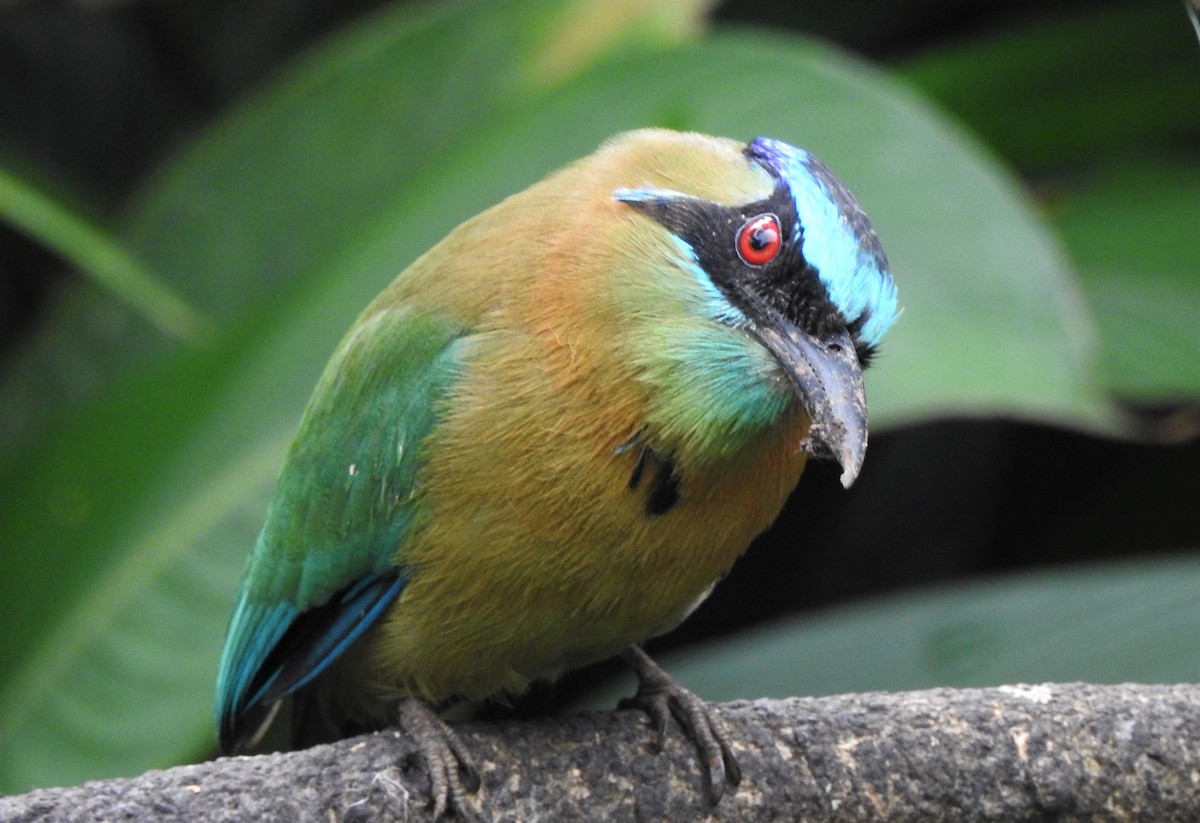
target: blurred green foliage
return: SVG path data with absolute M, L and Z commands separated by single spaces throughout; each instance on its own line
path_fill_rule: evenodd
M 776 621 L 755 631 L 738 633 L 660 657 L 660 663 L 709 699 L 727 700 L 925 688 L 935 685 L 961 688 L 1012 683 L 1019 672 L 1032 682 L 1125 682 L 1133 672 L 1144 683 L 1200 680 L 1200 634 L 1196 633 L 1195 586 L 1200 570 L 1200 556 L 1101 564 L 1081 570 L 1040 572 L 946 585 L 832 608 L 819 614 Z M 637 687 L 631 674 L 588 695 L 584 706 L 606 708 Z M 1078 642 L 1081 636 L 1099 638 L 1096 642 Z
M 705 23 L 703 4 L 498 0 L 487 3 L 385 5 L 327 37 L 193 129 L 122 202 L 117 219 L 98 222 L 12 159 L 0 166 L 0 218 L 75 265 L 81 275 L 58 292 L 0 373 L 0 612 L 0 792 L 133 772 L 204 756 L 211 750 L 211 688 L 227 610 L 293 426 L 324 361 L 359 309 L 410 260 L 462 220 L 626 128 L 658 124 L 744 138 L 767 134 L 813 149 L 845 179 L 870 212 L 898 276 L 905 313 L 868 379 L 874 431 L 950 416 L 1015 417 L 1115 436 L 1130 430 L 1112 397 L 1159 403 L 1200 398 L 1200 151 L 1200 58 L 1182 10 L 1129 5 L 1040 18 L 995 36 L 962 39 L 876 68 L 804 35 Z M 985 594 L 925 593 L 781 627 L 708 649 L 691 679 L 710 697 L 1063 677 L 1195 679 L 1200 610 L 1185 594 L 1200 582 L 1194 561 L 1093 574 L 992 582 Z M 1114 666 L 1072 668 L 1053 650 L 1085 645 Z M 1150 599 L 1156 608 L 1125 608 L 1098 627 L 1099 604 Z M 799 660 L 826 679 L 745 660 Z M 1119 651 L 1149 634 L 1165 638 L 1134 657 Z M 1049 625 L 1055 642 L 1039 656 L 1027 653 Z M 988 666 L 957 678 L 985 643 Z M 738 686 L 712 685 L 721 672 L 749 672 Z M 1034 200 L 1011 169 L 1038 174 Z

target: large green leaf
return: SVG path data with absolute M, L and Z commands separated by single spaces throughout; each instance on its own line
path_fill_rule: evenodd
M 565 80 L 608 51 L 632 46 L 661 47 L 695 29 L 701 2 L 680 0 L 647 8 L 585 0 L 557 4 L 500 0 L 484 6 L 474 3 L 386 7 L 252 95 L 173 162 L 149 185 L 129 215 L 127 239 L 150 263 L 195 298 L 199 306 L 227 317 L 255 305 L 255 299 L 283 282 L 302 282 L 327 270 L 329 254 L 337 254 L 361 225 L 374 223 L 382 207 L 413 186 L 436 179 L 435 169 L 452 162 L 456 145 L 482 119 Z
M 905 88 L 836 52 L 803 41 L 743 33 L 721 35 L 662 54 L 618 56 L 519 106 L 481 108 L 437 142 L 412 149 L 405 184 L 380 188 L 361 201 L 362 175 L 322 176 L 319 191 L 298 191 L 304 177 L 272 185 L 218 150 L 205 164 L 189 156 L 191 188 L 167 170 L 159 208 L 140 212 L 158 233 L 132 225 L 141 253 L 159 265 L 208 271 L 259 259 L 237 222 L 254 218 L 279 245 L 318 228 L 307 210 L 328 199 L 355 214 L 304 259 L 279 252 L 303 277 L 259 308 L 232 308 L 248 317 L 238 333 L 132 384 L 45 440 L 8 478 L 2 497 L 15 503 L 0 528 L 0 543 L 22 549 L 0 576 L 6 623 L 23 627 L 22 637 L 0 637 L 0 654 L 11 665 L 0 681 L 0 787 L 10 789 L 137 770 L 194 756 L 209 746 L 210 688 L 233 587 L 289 433 L 325 359 L 358 310 L 398 270 L 454 224 L 624 128 L 657 123 L 743 137 L 768 134 L 809 146 L 842 174 L 872 214 L 892 258 L 907 310 L 870 379 L 874 418 L 884 425 L 934 414 L 1011 414 L 1102 426 L 1108 414 L 1091 381 L 1089 324 L 1055 243 L 1029 214 L 1015 184 L 966 137 Z M 338 133 L 378 129 L 377 107 L 325 108 L 315 90 L 308 107 L 282 107 L 269 125 L 248 114 L 243 125 L 267 146 L 285 144 L 296 134 L 323 132 L 322 117 L 351 118 Z M 196 215 L 200 199 L 211 222 L 227 211 L 235 256 L 214 224 L 205 242 L 183 227 L 178 241 L 149 214 Z M 341 73 L 337 93 L 354 98 L 378 79 Z M 229 117 L 213 139 L 241 152 L 237 116 Z M 313 89 L 328 88 L 316 56 L 305 65 Z M 221 297 L 196 283 L 190 293 L 207 309 Z M 375 135 L 352 145 L 388 147 L 389 134 Z M 399 61 L 383 70 L 404 71 L 404 49 L 383 49 Z M 277 197 L 309 204 L 291 212 Z M 269 255 L 260 264 L 291 274 Z M 436 27 L 419 32 L 422 39 L 447 34 Z M 255 107 L 279 106 L 268 93 Z
M 777 623 L 661 656 L 659 662 L 705 699 L 724 700 L 948 687 L 974 687 L 1047 682 L 1194 682 L 1200 678 L 1200 603 L 1194 595 L 1200 585 L 1200 555 L 1107 564 L 1071 570 L 1040 571 L 986 580 L 969 581 L 875 599 Z M 608 707 L 631 692 L 629 677 L 592 692 L 580 704 Z
M 161 283 L 104 230 L 42 184 L 0 165 L 0 221 L 9 223 L 70 261 L 95 284 L 155 325 L 162 333 L 179 338 L 191 338 L 199 335 L 207 324 L 167 286 Z
M 1078 264 L 1083 285 L 1101 329 L 1105 369 L 1110 386 L 1120 394 L 1145 401 L 1167 401 L 1200 398 L 1200 164 L 1145 160 L 1097 168 L 1081 188 L 1056 205 L 1055 222 Z
M 1080 165 L 1098 157 L 1126 157 L 1133 146 L 1156 143 L 1171 145 L 1190 140 L 1200 126 L 1200 84 L 1197 80 L 1196 38 L 1179 3 L 1126 3 L 1082 5 L 1067 12 L 1029 16 L 1029 22 L 984 40 L 956 40 L 947 48 L 920 54 L 899 64 L 899 71 L 952 111 L 1008 160 L 1025 169 Z

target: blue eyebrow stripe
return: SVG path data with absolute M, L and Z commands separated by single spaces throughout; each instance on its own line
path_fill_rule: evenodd
M 668 189 L 647 186 L 640 188 L 618 188 L 613 191 L 613 198 L 618 201 L 631 203 L 654 202 L 660 202 L 673 199 L 684 198 L 688 196 L 680 192 Z
M 880 244 L 864 212 L 850 192 L 823 163 L 810 153 L 781 141 L 760 137 L 748 144 L 748 155 L 775 172 L 789 189 L 799 217 L 796 239 L 806 260 L 815 268 L 833 303 L 848 320 L 864 319 L 859 335 L 868 345 L 876 345 L 899 314 L 896 287 Z

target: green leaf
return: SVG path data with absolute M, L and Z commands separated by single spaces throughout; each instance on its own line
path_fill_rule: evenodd
M 953 687 L 975 687 L 1044 682 L 1194 682 L 1200 678 L 1200 607 L 1194 594 L 1200 586 L 1200 556 L 1147 559 L 1066 570 L 1044 570 L 994 579 L 969 581 L 885 597 L 779 622 L 658 657 L 660 664 L 706 699 L 722 700 Z M 632 691 L 629 677 L 586 695 L 580 705 L 607 707 Z
M 1172 401 L 1200 397 L 1200 164 L 1142 158 L 1134 163 L 1099 167 L 1079 189 L 1057 202 L 1053 213 L 1056 225 L 1080 268 L 1081 280 L 1100 327 L 1106 379 L 1114 392 L 1141 401 Z
M 1012 163 L 1026 169 L 1058 165 L 1077 166 L 1098 157 L 1126 158 L 1131 147 L 1155 141 L 1168 146 L 1190 140 L 1200 126 L 1200 84 L 1197 80 L 1197 42 L 1178 3 L 1127 4 L 1099 5 L 1044 17 L 985 41 L 969 40 L 905 61 L 897 67 L 901 74 L 937 99 Z
M 483 8 L 474 3 L 385 7 L 254 93 L 172 163 L 146 189 L 130 212 L 127 236 L 134 247 L 209 310 L 240 314 L 272 290 L 321 274 L 360 226 L 374 222 L 382 207 L 415 186 L 436 178 L 435 169 L 451 162 L 455 146 L 482 119 L 507 107 L 520 107 L 528 96 L 566 79 L 628 40 L 656 48 L 689 34 L 697 25 L 699 3 L 675 0 L 652 11 L 629 4 L 581 2 L 554 4 L 499 0 Z M 564 39 L 575 46 L 568 57 L 561 54 Z
M 11 170 L 0 167 L 0 219 L 9 223 L 74 265 L 84 275 L 134 312 L 141 315 L 165 334 L 182 339 L 194 339 L 207 329 L 208 323 L 168 286 L 162 282 L 126 249 L 99 226 L 72 208 L 61 198 Z
M 517 106 L 476 106 L 449 130 L 421 119 L 412 130 L 434 129 L 438 140 L 413 137 L 401 163 L 385 162 L 394 183 L 403 166 L 404 185 L 377 186 L 355 162 L 368 164 L 394 145 L 396 124 L 379 106 L 360 102 L 380 80 L 315 56 L 303 67 L 307 97 L 285 82 L 215 128 L 213 148 L 177 160 L 191 171 L 165 170 L 154 208 L 143 207 L 129 232 L 148 259 L 188 275 L 187 293 L 208 310 L 226 299 L 206 278 L 221 280 L 239 331 L 136 382 L 119 383 L 111 400 L 87 408 L 71 426 L 57 427 L 8 475 L 0 543 L 22 549 L 1 561 L 0 592 L 6 623 L 24 629 L 0 638 L 0 656 L 10 665 L 0 679 L 0 790 L 140 771 L 195 756 L 208 746 L 212 680 L 230 598 L 288 437 L 322 365 L 357 312 L 400 269 L 455 224 L 627 127 L 661 124 L 741 137 L 768 134 L 814 149 L 851 185 L 873 216 L 894 264 L 906 311 L 870 381 L 874 420 L 888 425 L 932 414 L 1004 413 L 1104 426 L 1109 414 L 1090 379 L 1089 323 L 1057 246 L 1028 212 L 1017 186 L 967 138 L 906 88 L 836 52 L 799 40 L 744 34 L 720 34 L 661 54 L 616 56 Z M 425 41 L 439 41 L 456 56 L 461 42 L 499 51 L 515 39 L 413 26 L 367 30 L 368 52 L 390 55 L 389 71 L 403 71 Z M 294 139 L 302 142 L 361 132 L 341 158 L 333 146 L 319 153 L 343 173 L 278 163 L 276 181 L 256 169 Z M 296 280 L 285 289 L 246 283 L 257 298 L 232 295 L 255 264 Z M 361 103 L 319 104 L 330 93 Z M 257 237 L 278 252 L 269 256 L 252 247 Z M 510 54 L 476 70 L 508 65 Z

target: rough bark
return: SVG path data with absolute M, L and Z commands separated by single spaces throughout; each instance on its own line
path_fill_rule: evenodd
M 1200 821 L 1200 688 L 1193 686 L 1097 685 L 1071 684 L 911 692 L 730 703 L 722 705 L 745 776 L 737 793 L 710 808 L 692 747 L 673 729 L 660 753 L 645 717 L 637 712 L 603 712 L 540 720 L 466 724 L 458 728 L 482 773 L 483 784 L 471 810 L 480 820 L 547 820 L 1094 821 Z M 429 819 L 426 776 L 409 740 L 393 730 L 299 752 L 236 758 L 0 799 L 0 821 L 192 820 L 201 821 L 348 821 Z

